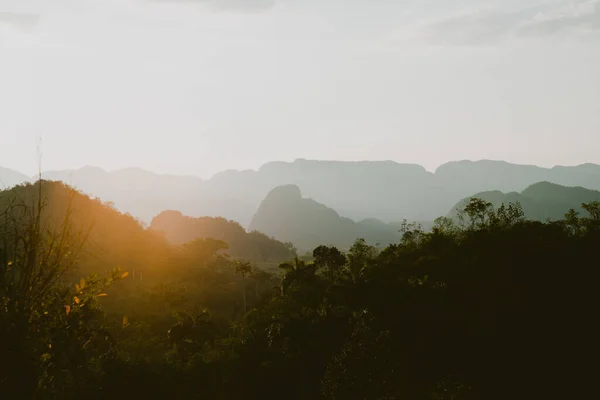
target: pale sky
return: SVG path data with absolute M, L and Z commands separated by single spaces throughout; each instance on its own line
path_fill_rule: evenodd
M 600 162 L 600 0 L 0 0 L 0 165 L 30 174 L 36 172 L 36 139 L 42 136 L 43 168 L 49 170 L 97 166 L 110 170 L 134 166 L 162 173 L 210 176 L 219 170 L 256 168 L 267 161 L 296 159 L 383 160 L 422 164 L 431 171 L 444 162 L 462 159 L 495 159 L 546 166 Z

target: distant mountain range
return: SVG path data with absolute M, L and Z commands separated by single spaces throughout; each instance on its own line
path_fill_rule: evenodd
M 600 190 L 600 165 L 588 164 L 572 167 L 543 168 L 534 166 L 518 165 L 500 161 L 460 161 L 444 164 L 433 173 L 418 165 L 390 162 L 361 162 L 313 161 L 300 159 L 293 162 L 274 162 L 263 165 L 258 171 L 224 171 L 207 180 L 192 176 L 159 175 L 140 169 L 127 169 L 111 172 L 92 167 L 75 170 L 44 172 L 43 177 L 49 180 L 60 180 L 94 197 L 113 202 L 116 208 L 149 223 L 153 217 L 165 210 L 178 210 L 188 216 L 218 216 L 237 221 L 245 227 L 249 226 L 261 202 L 270 191 L 279 186 L 294 185 L 300 188 L 304 196 L 333 209 L 341 215 L 357 221 L 373 217 L 385 222 L 408 220 L 431 221 L 441 215 L 445 215 L 457 202 L 475 193 L 496 190 L 503 192 L 521 192 L 532 184 L 544 181 L 561 185 Z M 0 179 L 7 187 L 30 179 L 15 171 L 0 169 Z
M 401 222 L 385 223 L 376 219 L 369 219 L 356 222 L 350 219 L 341 217 L 336 211 L 311 199 L 302 197 L 300 189 L 292 184 L 273 189 L 261 204 L 249 228 L 263 232 L 280 240 L 294 243 L 298 247 L 304 250 L 311 250 L 322 244 L 335 246 L 346 251 L 357 238 L 363 238 L 370 244 L 384 246 L 399 242 L 401 238 Z M 562 219 L 569 210 L 573 209 L 583 214 L 588 214 L 582 209 L 581 204 L 600 200 L 600 192 L 579 187 L 568 187 L 546 182 L 541 182 L 530 186 L 520 193 L 514 192 L 506 194 L 500 191 L 487 191 L 474 194 L 458 202 L 447 215 L 454 219 L 472 197 L 476 197 L 490 202 L 497 209 L 501 204 L 520 203 L 527 219 L 541 221 Z M 421 228 L 427 231 L 433 226 L 432 222 L 420 222 Z
M 7 189 L 19 184 L 29 181 L 31 179 L 25 175 L 13 170 L 0 167 L 0 190 Z
M 300 249 L 310 251 L 322 244 L 336 246 L 342 249 L 347 249 L 358 238 L 364 238 L 370 243 L 383 246 L 398 242 L 401 237 L 399 223 L 391 223 L 387 224 L 377 219 L 369 219 L 356 222 L 348 218 L 342 217 L 334 210 L 309 198 L 303 198 L 299 187 L 294 185 L 288 185 L 274 188 L 261 204 L 250 225 L 250 229 L 259 231 L 283 241 L 291 242 Z
M 482 199 L 491 203 L 496 208 L 502 204 L 519 203 L 522 207 L 525 215 L 528 219 L 541 221 L 562 219 L 567 212 L 571 209 L 583 214 L 587 213 L 581 207 L 582 203 L 589 203 L 595 201 L 600 201 L 600 191 L 591 190 L 581 187 L 567 187 L 547 182 L 541 182 L 530 186 L 520 193 L 514 192 L 504 193 L 500 191 L 489 191 L 477 193 L 464 199 L 454 206 L 448 215 L 449 217 L 454 218 L 458 216 L 458 211 L 463 209 L 469 199 L 473 197 Z

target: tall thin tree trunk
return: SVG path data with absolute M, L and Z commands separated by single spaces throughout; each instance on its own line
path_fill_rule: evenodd
M 244 284 L 243 293 L 243 297 L 244 315 L 248 314 L 247 313 L 247 303 L 246 288 Z

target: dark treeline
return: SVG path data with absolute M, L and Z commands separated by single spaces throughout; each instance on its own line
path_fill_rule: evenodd
M 117 399 L 401 399 L 422 400 L 585 398 L 595 382 L 597 293 L 600 235 L 600 202 L 585 204 L 581 216 L 572 210 L 561 220 L 547 223 L 526 220 L 518 203 L 494 209 L 491 204 L 474 197 L 466 204 L 458 222 L 439 217 L 430 233 L 411 224 L 403 224 L 401 242 L 378 250 L 359 238 L 345 255 L 335 247 L 318 246 L 309 260 L 295 258 L 279 265 L 279 273 L 270 274 L 256 267 L 257 260 L 237 260 L 227 253 L 227 243 L 213 238 L 200 238 L 179 246 L 169 245 L 163 237 L 136 224 L 134 219 L 58 184 L 47 182 L 0 192 L 0 399 L 58 398 Z

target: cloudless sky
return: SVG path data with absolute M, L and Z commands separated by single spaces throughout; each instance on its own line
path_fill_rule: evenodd
M 164 173 L 209 176 L 221 170 L 255 168 L 268 161 L 293 159 L 388 160 L 420 164 L 431 170 L 448 161 L 462 159 L 494 159 L 547 166 L 600 162 L 600 0 L 0 0 L 0 166 L 32 174 L 36 171 L 36 141 L 42 136 L 43 169 L 63 169 L 94 165 L 110 170 L 134 166 Z

